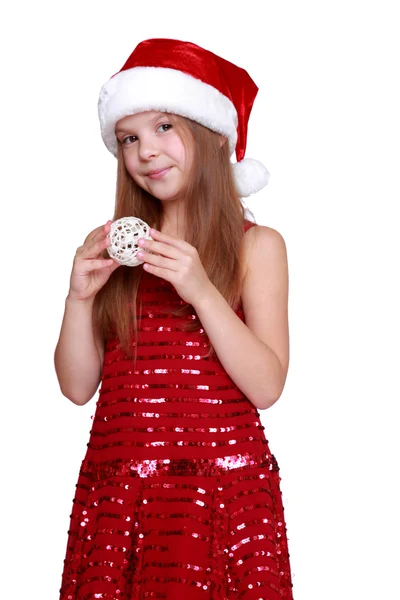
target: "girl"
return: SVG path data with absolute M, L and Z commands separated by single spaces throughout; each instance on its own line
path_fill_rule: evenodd
M 278 463 L 269 448 L 258 411 L 272 406 L 282 394 L 289 361 L 287 260 L 284 240 L 276 230 L 247 221 L 241 198 L 265 186 L 269 175 L 261 164 L 244 158 L 248 122 L 257 87 L 244 70 L 191 43 L 156 38 L 139 44 L 121 70 L 101 88 L 99 112 L 103 141 L 118 160 L 116 204 L 113 221 L 124 216 L 138 216 L 150 225 L 152 240 L 140 240 L 142 265 L 134 268 L 118 265 L 107 253 L 111 220 L 91 232 L 75 255 L 63 322 L 55 356 L 55 366 L 62 393 L 78 406 L 90 401 L 101 383 L 88 449 L 81 466 L 72 512 L 60 596 L 61 600 L 132 600 L 144 598 L 183 599 L 292 599 L 292 586 Z M 236 150 L 237 164 L 229 162 L 232 151 Z

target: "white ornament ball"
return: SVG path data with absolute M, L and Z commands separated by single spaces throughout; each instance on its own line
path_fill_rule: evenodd
M 137 253 L 140 249 L 137 242 L 141 238 L 152 239 L 149 233 L 150 229 L 149 225 L 140 219 L 135 217 L 124 217 L 113 222 L 108 236 L 111 241 L 111 245 L 106 248 L 111 258 L 123 265 L 133 267 L 145 262 L 137 257 Z

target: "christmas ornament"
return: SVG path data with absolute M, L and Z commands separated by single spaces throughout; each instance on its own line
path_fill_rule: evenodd
M 113 222 L 108 236 L 111 240 L 111 244 L 107 249 L 109 255 L 120 264 L 131 267 L 136 266 L 145 262 L 137 257 L 137 253 L 140 249 L 137 242 L 141 238 L 152 239 L 149 233 L 151 227 L 146 223 L 138 218 L 130 216 L 121 218 Z

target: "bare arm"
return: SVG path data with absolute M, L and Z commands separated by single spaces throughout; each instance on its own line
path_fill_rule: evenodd
M 283 390 L 287 375 L 289 360 L 288 303 L 288 274 L 286 248 L 283 238 L 277 231 L 270 228 L 257 226 L 251 229 L 244 235 L 247 239 L 246 250 L 248 269 L 243 285 L 242 300 L 246 324 L 241 321 L 216 288 L 212 286 L 209 294 L 205 294 L 195 308 L 199 318 L 222 364 L 234 382 L 257 408 L 266 409 L 273 405 L 279 398 Z
M 69 292 L 65 302 L 65 310 L 59 338 L 54 357 L 55 369 L 62 393 L 75 404 L 82 405 L 88 402 L 94 395 L 100 382 L 104 356 L 104 343 L 99 333 L 93 326 L 93 309 L 94 299 L 98 291 L 107 282 L 112 272 L 120 265 L 114 261 L 101 256 L 102 251 L 111 243 L 107 236 L 110 229 L 111 220 L 105 225 L 97 228 L 89 233 L 83 245 L 78 248 L 74 259 Z
M 55 351 L 54 360 L 55 368 L 61 391 L 69 400 L 78 405 L 82 405 L 88 402 L 94 395 L 100 383 L 104 351 L 104 347 L 97 332 L 93 330 L 92 318 L 93 299 L 84 301 L 72 299 L 68 296 L 65 302 L 65 310 L 58 342 Z

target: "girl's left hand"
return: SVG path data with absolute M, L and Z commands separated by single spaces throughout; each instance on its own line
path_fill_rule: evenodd
M 141 239 L 137 242 L 141 249 L 138 253 L 138 257 L 144 261 L 143 269 L 170 282 L 184 301 L 195 307 L 208 292 L 211 288 L 212 284 L 202 264 L 197 251 L 194 247 L 185 241 L 176 237 L 162 233 L 152 228 L 149 233 L 154 240 Z

